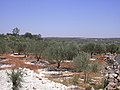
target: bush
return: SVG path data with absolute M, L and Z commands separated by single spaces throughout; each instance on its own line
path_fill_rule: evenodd
M 13 86 L 12 85 L 12 90 L 19 90 L 22 86 L 21 82 L 23 82 L 23 71 L 19 69 L 13 69 L 13 71 L 12 69 L 10 73 L 7 73 L 8 76 L 10 80 L 11 81 Z

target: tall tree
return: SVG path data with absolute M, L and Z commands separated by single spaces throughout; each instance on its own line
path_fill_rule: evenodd
M 19 30 L 16 26 L 16 28 L 14 28 L 12 32 L 13 34 L 13 35 L 17 36 L 15 35 L 19 35 L 20 29 Z
M 42 58 L 42 54 L 43 52 L 47 47 L 47 42 L 45 41 L 37 41 L 39 42 L 34 42 L 32 45 L 32 52 L 35 56 L 37 59 L 37 61 L 40 61 L 38 60 Z
M 43 54 L 46 59 L 50 61 L 56 61 L 57 65 L 57 68 L 60 68 L 60 65 L 62 61 L 66 59 L 65 54 L 65 49 L 63 43 L 59 42 L 56 43 L 46 49 Z

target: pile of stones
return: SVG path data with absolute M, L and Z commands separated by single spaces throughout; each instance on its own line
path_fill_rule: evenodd
M 104 86 L 105 90 L 116 90 L 116 89 L 120 90 L 120 89 L 117 88 L 120 86 L 120 68 L 119 63 L 115 60 L 107 60 L 107 66 L 105 67 L 106 73 L 105 77 Z

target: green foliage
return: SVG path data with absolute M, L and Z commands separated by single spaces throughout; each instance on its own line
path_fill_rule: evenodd
M 95 44 L 93 43 L 87 43 L 89 44 L 85 44 L 82 48 L 82 50 L 88 53 L 94 52 L 95 46 Z
M 12 90 L 20 90 L 20 89 L 22 86 L 21 82 L 22 84 L 23 81 L 23 74 L 22 70 L 18 69 L 13 69 L 13 71 L 12 69 L 10 73 L 7 73 L 7 74 L 9 78 L 12 83 L 13 87 L 12 85 Z
M 66 59 L 67 60 L 73 60 L 74 57 L 77 56 L 77 55 L 79 51 L 77 47 L 78 46 L 73 43 L 65 43 L 64 46 L 65 50 L 64 51 Z
M 117 52 L 119 55 L 120 53 L 120 45 L 118 45 L 118 49 L 119 48 Z
M 107 52 L 109 52 L 113 54 L 114 53 L 118 52 L 119 50 L 119 46 L 115 44 L 109 44 L 111 45 L 106 45 Z
M 90 72 L 91 68 L 89 62 L 90 64 L 89 58 L 90 58 L 89 54 L 88 54 L 84 52 L 80 52 L 78 56 L 77 56 L 73 59 L 73 63 L 76 71 L 80 71 L 84 72 L 84 83 L 86 83 L 88 79 L 88 73 Z
M 84 45 L 83 46 L 81 50 L 87 53 L 90 53 L 92 58 L 92 55 L 95 51 L 95 44 L 93 43 L 89 43 Z
M 92 62 L 94 63 L 90 62 L 89 58 L 90 60 L 90 58 L 89 54 L 85 53 L 86 52 L 82 52 L 77 55 L 79 56 L 77 56 L 73 59 L 73 63 L 76 71 L 80 71 L 84 72 L 84 82 L 85 84 L 88 80 L 89 73 L 92 72 L 96 73 L 100 70 L 99 69 L 98 63 Z
M 8 43 L 4 40 L 0 40 L 0 53 L 2 54 L 7 52 L 8 50 L 8 44 L 7 46 Z
M 19 35 L 20 30 L 16 27 L 17 28 L 14 28 L 12 32 L 13 34 L 13 35 L 17 36 L 15 35 Z
M 89 61 L 90 63 L 89 58 L 90 58 L 89 54 L 88 54 L 84 52 L 81 52 L 77 55 L 79 56 L 76 56 L 73 60 L 73 61 L 75 68 L 76 71 L 88 71 L 89 69 Z
M 96 43 L 97 44 L 93 43 L 89 43 L 84 45 L 83 46 L 81 50 L 83 51 L 91 54 L 91 59 L 92 57 L 92 55 L 93 53 L 100 54 L 104 53 L 106 49 L 105 45 Z
M 91 72 L 97 73 L 99 70 L 99 64 L 96 62 L 90 63 L 91 67 L 89 68 L 91 68 Z
M 35 41 L 36 40 L 29 39 L 24 43 L 26 44 L 26 48 L 24 52 L 24 53 L 26 56 L 30 54 L 31 53 L 35 53 L 33 52 Z
M 33 38 L 33 35 L 31 33 L 27 32 L 24 34 L 25 39 L 26 38 L 31 38 L 29 39 Z
M 104 45 L 100 44 L 97 44 L 96 43 L 94 52 L 98 54 L 100 54 L 104 53 L 106 49 Z
M 31 50 L 32 48 L 32 53 L 35 55 L 38 60 L 42 57 L 43 50 L 44 51 L 47 47 L 47 42 L 45 41 L 41 41 L 43 40 L 36 42 L 32 43 L 32 47 Z
M 65 52 L 65 48 L 63 43 L 59 42 L 58 42 L 54 44 L 49 47 L 46 48 L 43 54 L 43 55 L 46 59 L 50 61 L 54 61 L 55 60 L 58 65 L 57 68 L 61 67 L 60 66 L 61 61 L 66 59 Z
M 11 41 L 9 42 L 8 43 L 9 47 L 13 53 L 16 51 L 17 42 L 15 41 Z
M 22 42 L 18 42 L 17 41 L 16 46 L 15 48 L 19 55 L 20 54 L 22 54 L 20 53 L 25 51 L 27 46 L 26 43 Z

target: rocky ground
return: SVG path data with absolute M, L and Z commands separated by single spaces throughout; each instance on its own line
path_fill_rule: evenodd
M 46 71 L 42 69 L 39 69 L 37 73 L 36 73 L 32 70 L 25 68 L 23 70 L 24 74 L 25 72 L 23 79 L 24 81 L 22 82 L 22 86 L 21 90 L 67 90 L 67 87 L 65 85 L 58 83 L 56 83 L 47 79 L 46 77 L 45 79 L 45 74 L 43 74 L 47 72 Z M 10 70 L 0 70 L 0 90 L 12 90 L 11 87 L 12 87 L 12 83 L 11 82 L 7 82 L 10 80 L 9 79 L 6 72 L 10 72 Z
M 115 60 L 108 60 L 106 61 L 107 65 L 105 68 L 106 69 L 105 74 L 106 72 L 105 79 L 105 90 L 113 90 L 117 89 L 120 90 L 120 67 L 119 63 Z

